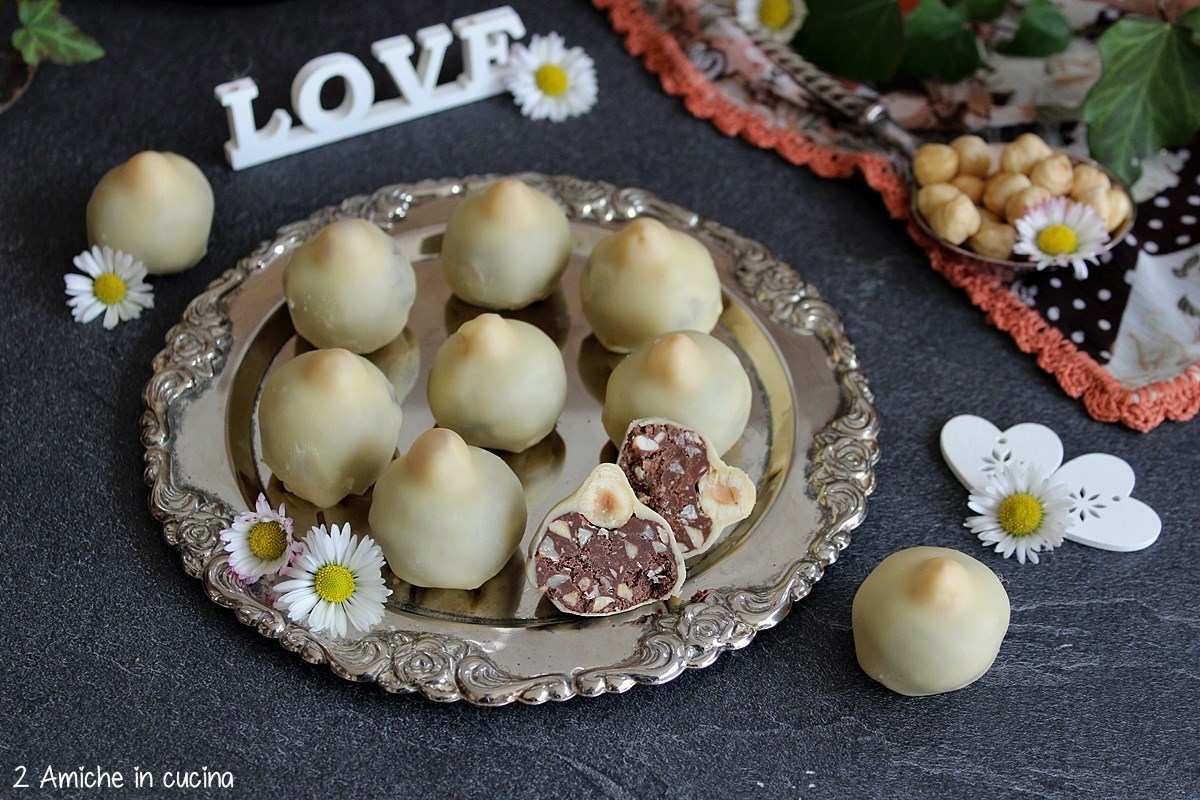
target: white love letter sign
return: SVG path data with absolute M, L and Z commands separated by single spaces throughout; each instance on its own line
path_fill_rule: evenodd
M 375 103 L 375 87 L 371 74 L 359 59 L 347 53 L 334 53 L 315 58 L 303 66 L 292 81 L 291 108 L 301 124 L 296 125 L 286 109 L 274 109 L 266 126 L 256 130 L 252 105 L 260 90 L 252 78 L 244 78 L 216 86 L 215 95 L 226 110 L 231 136 L 224 149 L 232 169 L 238 170 L 493 96 L 504 91 L 501 73 L 508 60 L 510 39 L 521 39 L 525 34 L 524 24 L 515 10 L 506 6 L 454 20 L 451 29 L 442 23 L 419 30 L 415 36 L 421 50 L 415 66 L 411 58 L 416 51 L 412 39 L 404 34 L 373 43 L 372 54 L 387 70 L 399 92 L 399 97 Z M 462 43 L 464 71 L 454 82 L 437 85 L 447 49 L 456 34 Z M 320 101 L 324 85 L 338 79 L 344 84 L 344 100 L 334 109 L 325 108 Z

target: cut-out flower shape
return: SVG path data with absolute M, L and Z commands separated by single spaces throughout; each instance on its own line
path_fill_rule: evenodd
M 1104 222 L 1092 206 L 1072 201 L 1062 197 L 1053 197 L 1031 207 L 1015 223 L 1019 238 L 1013 248 L 1015 253 L 1026 255 L 1039 269 L 1070 265 L 1080 281 L 1088 276 L 1087 261 L 1095 263 L 1100 250 L 1108 240 Z
M 1071 513 L 1073 504 L 1067 486 L 1050 478 L 1031 465 L 1003 466 L 994 472 L 991 480 L 981 493 L 970 495 L 968 506 L 979 515 L 969 517 L 964 524 L 987 546 L 994 545 L 996 551 L 1007 558 L 1015 554 L 1019 563 L 1039 563 L 1038 553 L 1055 549 L 1062 544 L 1066 532 L 1073 524 Z
M 586 113 L 595 105 L 598 92 L 596 73 L 593 60 L 579 47 L 567 49 L 561 36 L 556 33 L 532 36 L 528 47 L 516 43 L 510 50 L 506 83 L 525 117 L 536 120 L 545 119 L 557 122 Z
M 281 504 L 277 511 L 272 509 L 264 494 L 260 494 L 256 502 L 255 511 L 243 513 L 237 517 L 231 527 L 221 531 L 220 538 L 225 543 L 224 550 L 229 553 L 229 565 L 238 578 L 247 584 L 253 584 L 262 576 L 276 574 L 294 560 L 301 550 L 300 545 L 292 540 L 293 522 L 285 513 L 285 507 Z
M 790 42 L 802 26 L 808 14 L 808 9 L 804 0 L 737 0 L 736 7 L 737 22 L 743 29 L 780 42 Z
M 68 303 L 76 322 L 87 323 L 103 314 L 103 328 L 112 329 L 120 322 L 138 318 L 142 310 L 153 307 L 153 292 L 145 281 L 147 270 L 143 264 L 124 252 L 107 247 L 95 246 L 74 257 L 74 264 L 86 275 L 72 274 L 65 275 L 66 292 L 69 298 Z
M 303 542 L 303 548 L 294 565 L 284 569 L 283 574 L 289 578 L 273 587 L 280 605 L 294 622 L 307 625 L 314 632 L 328 631 L 336 637 L 344 636 L 349 628 L 364 632 L 383 619 L 384 603 L 391 592 L 380 575 L 384 560 L 380 549 L 369 536 L 352 535 L 349 523 L 340 528 L 335 523 L 328 531 L 324 525 L 313 526 Z

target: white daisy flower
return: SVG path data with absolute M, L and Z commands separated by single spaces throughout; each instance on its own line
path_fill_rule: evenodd
M 557 122 L 588 112 L 596 102 L 598 89 L 595 67 L 591 58 L 579 47 L 565 48 L 563 38 L 555 32 L 545 36 L 533 35 L 527 48 L 519 43 L 511 47 L 505 83 L 520 107 L 522 114 L 534 120 L 547 119 Z
M 802 0 L 737 0 L 736 5 L 737 22 L 745 30 L 760 34 L 766 38 L 782 42 L 790 42 L 802 26 L 808 14 L 807 4 Z
M 239 579 L 248 584 L 253 584 L 262 576 L 275 574 L 292 562 L 301 550 L 300 545 L 292 541 L 293 527 L 292 519 L 286 516 L 284 505 L 280 505 L 278 511 L 273 511 L 264 494 L 259 494 L 254 511 L 239 515 L 230 528 L 221 531 L 220 538 L 226 543 L 224 550 L 230 554 L 229 565 Z
M 314 526 L 304 540 L 302 550 L 294 565 L 284 569 L 283 574 L 291 578 L 274 585 L 279 605 L 287 610 L 290 618 L 300 624 L 307 624 L 313 632 L 329 631 L 338 638 L 346 633 L 348 623 L 351 628 L 364 632 L 383 618 L 384 601 L 392 592 L 385 585 L 381 575 L 384 559 L 380 549 L 370 537 L 351 535 L 350 524 L 340 527 L 332 525 L 329 533 L 324 525 Z
M 151 288 L 145 281 L 148 272 L 142 263 L 134 260 L 132 256 L 106 246 L 102 249 L 97 245 L 73 258 L 74 263 L 85 275 L 69 274 L 65 276 L 66 289 L 75 322 L 87 323 L 104 313 L 103 328 L 112 329 L 120 322 L 138 318 L 142 310 L 153 307 L 153 296 Z
M 1068 488 L 1036 467 L 1020 464 L 999 469 L 993 475 L 983 494 L 970 494 L 968 506 L 980 515 L 969 517 L 964 524 L 987 546 L 995 544 L 995 550 L 1007 558 L 1015 552 L 1018 562 L 1023 564 L 1027 558 L 1036 565 L 1039 561 L 1038 553 L 1059 547 L 1073 523 L 1070 513 L 1073 504 Z
M 1108 239 L 1103 220 L 1092 206 L 1068 200 L 1064 197 L 1053 197 L 1029 208 L 1015 223 L 1019 238 L 1014 247 L 1014 252 L 1026 255 L 1041 269 L 1054 266 L 1072 266 L 1078 279 L 1084 279 L 1088 276 L 1087 260 L 1095 263 L 1099 252 Z

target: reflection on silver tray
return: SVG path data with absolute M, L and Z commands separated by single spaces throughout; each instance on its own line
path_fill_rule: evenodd
M 877 423 L 869 388 L 836 314 L 811 287 L 761 245 L 645 192 L 567 177 L 517 175 L 557 199 L 572 220 L 573 256 L 560 293 L 516 315 L 542 327 L 562 347 L 570 382 L 568 405 L 554 434 L 525 453 L 505 456 L 525 487 L 531 528 L 508 566 L 478 591 L 418 589 L 388 575 L 393 591 L 383 622 L 374 632 L 351 639 L 334 639 L 293 624 L 265 600 L 264 581 L 247 588 L 231 575 L 217 534 L 263 490 L 275 504 L 285 501 L 301 533 L 321 511 L 288 494 L 260 460 L 256 414 L 258 390 L 269 371 L 307 346 L 296 338 L 282 299 L 281 272 L 292 251 L 317 229 L 340 217 L 361 217 L 377 223 L 394 236 L 417 270 L 420 297 L 403 337 L 372 356 L 403 397 L 402 451 L 433 422 L 423 397 L 428 363 L 441 340 L 479 311 L 451 297 L 442 280 L 438 256 L 444 224 L 463 195 L 482 190 L 495 176 L 388 186 L 370 196 L 354 197 L 284 228 L 193 300 L 154 362 L 154 374 L 144 391 L 142 433 L 152 510 L 190 575 L 202 579 L 210 598 L 288 648 L 350 680 L 378 682 L 386 690 L 482 704 L 534 703 L 627 690 L 637 683 L 662 683 L 750 642 L 757 631 L 776 625 L 836 558 L 865 514 L 878 456 Z M 759 502 L 754 514 L 709 551 L 690 561 L 681 599 L 607 618 L 582 619 L 561 615 L 526 584 L 520 559 L 533 528 L 551 505 L 575 487 L 592 466 L 615 455 L 599 422 L 601 392 L 615 361 L 591 338 L 578 306 L 578 273 L 596 241 L 635 216 L 651 216 L 688 231 L 711 249 L 725 289 L 725 310 L 715 334 L 733 348 L 752 378 L 756 396 L 747 432 L 725 459 L 745 469 L 758 484 Z M 323 510 L 329 522 L 350 521 L 356 531 L 366 532 L 369 494 Z

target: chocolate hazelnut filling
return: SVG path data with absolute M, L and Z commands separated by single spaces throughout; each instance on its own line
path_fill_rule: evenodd
M 639 501 L 663 516 L 671 526 L 680 549 L 685 554 L 701 548 L 712 532 L 712 521 L 701 509 L 698 483 L 710 468 L 705 442 L 699 435 L 688 429 L 664 423 L 650 423 L 632 428 L 628 433 L 617 464 L 626 475 Z
M 574 613 L 585 614 L 611 614 L 665 597 L 673 590 L 678 578 L 678 563 L 669 543 L 670 531 L 663 530 L 661 524 L 635 516 L 619 528 L 611 530 L 594 525 L 580 512 L 568 512 L 551 521 L 534 554 L 537 584 L 554 600 Z

